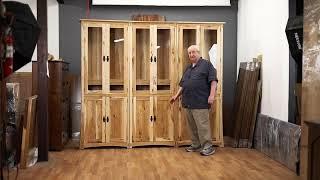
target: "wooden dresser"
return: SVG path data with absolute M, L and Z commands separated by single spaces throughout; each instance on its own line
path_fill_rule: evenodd
M 48 93 L 48 116 L 49 130 L 49 150 L 62 150 L 64 146 L 68 140 L 70 136 L 70 127 L 71 129 L 70 122 L 71 124 L 70 115 L 70 82 L 68 79 L 68 63 L 61 61 L 48 61 L 48 66 L 50 74 L 49 73 L 48 88 L 49 92 Z M 38 82 L 37 77 L 37 73 L 33 73 L 33 86 L 32 91 L 33 95 L 37 94 L 37 84 Z M 37 72 L 37 61 L 33 61 L 32 68 L 33 72 Z

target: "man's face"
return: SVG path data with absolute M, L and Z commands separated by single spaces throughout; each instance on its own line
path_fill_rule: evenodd
M 191 47 L 188 51 L 188 53 L 189 59 L 191 63 L 196 63 L 197 61 L 200 57 L 199 53 L 196 49 L 192 48 Z

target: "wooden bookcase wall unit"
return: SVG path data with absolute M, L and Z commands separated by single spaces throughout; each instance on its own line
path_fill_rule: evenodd
M 178 60 L 179 58 L 178 64 L 179 74 L 177 78 L 177 83 L 182 76 L 184 71 L 189 64 L 189 60 L 187 52 L 187 48 L 191 45 L 195 44 L 200 47 L 200 53 L 203 58 L 212 62 L 217 71 L 217 77 L 219 81 L 217 88 L 213 107 L 210 110 L 210 114 L 209 114 L 211 126 L 212 138 L 214 144 L 222 147 L 224 146 L 223 137 L 222 110 L 222 89 L 223 75 L 222 77 L 223 69 L 223 24 L 219 23 L 201 23 L 193 24 L 187 23 L 182 23 L 177 25 L 178 31 Z M 176 140 L 177 145 L 185 145 L 191 143 L 190 137 L 188 132 L 187 119 L 185 110 L 181 107 L 181 97 L 180 100 L 178 110 L 178 121 L 176 124 L 175 132 Z M 212 61 L 209 56 L 209 52 L 215 43 L 216 45 L 216 60 Z
M 168 100 L 178 91 L 178 84 L 185 68 L 188 64 L 187 47 L 193 44 L 199 45 L 204 58 L 209 59 L 208 52 L 213 44 L 217 44 L 216 59 L 215 64 L 219 81 L 214 108 L 211 109 L 210 117 L 213 137 L 213 141 L 216 145 L 223 146 L 222 123 L 222 43 L 223 23 L 200 23 L 117 21 L 93 20 L 81 20 L 82 73 L 82 111 L 80 148 L 103 146 L 119 146 L 128 147 L 146 145 L 167 145 L 172 146 L 189 144 L 190 140 L 181 101 L 172 105 Z

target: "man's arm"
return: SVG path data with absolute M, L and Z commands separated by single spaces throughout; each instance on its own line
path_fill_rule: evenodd
M 171 96 L 170 103 L 173 103 L 177 100 L 175 99 L 179 99 L 178 98 L 182 93 L 183 88 L 180 86 L 178 92 L 176 94 L 176 96 L 175 94 L 172 98 Z
M 211 81 L 211 88 L 210 95 L 208 99 L 208 104 L 213 104 L 216 91 L 217 83 L 217 81 Z

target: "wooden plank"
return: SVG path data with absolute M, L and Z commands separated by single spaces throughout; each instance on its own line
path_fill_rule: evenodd
M 253 148 L 254 133 L 255 129 L 256 122 L 257 118 L 258 111 L 258 107 L 261 100 L 262 85 L 262 81 L 260 79 L 257 84 L 257 89 L 255 98 L 253 114 L 252 115 L 252 124 L 251 124 L 249 137 L 248 144 L 248 148 Z
M 102 93 L 106 93 L 110 92 L 110 49 L 110 24 L 102 24 L 102 31 L 101 33 L 102 39 L 97 40 L 100 48 L 101 45 L 102 50 L 101 48 L 102 51 L 99 57 L 97 57 L 97 69 L 98 67 L 100 71 L 101 69 L 101 74 L 99 74 L 99 76 L 102 80 Z
M 218 46 L 219 51 L 218 55 L 219 65 L 217 66 L 219 70 L 217 71 L 219 79 L 218 87 L 217 92 L 217 96 L 220 96 L 219 117 L 220 125 L 221 148 L 222 147 L 224 147 L 224 126 L 223 107 L 223 99 L 222 97 L 224 96 L 223 91 L 223 81 L 224 83 L 223 76 L 223 48 L 224 50 L 223 39 L 224 35 L 223 30 L 223 24 L 221 24 L 218 31 L 217 40 L 219 42 Z M 220 78 L 219 76 L 220 74 Z
M 128 139 L 130 144 L 132 141 L 132 133 L 133 135 L 132 128 L 133 124 L 132 123 L 134 118 L 133 109 L 134 109 L 133 104 L 133 85 L 135 85 L 135 79 L 136 79 L 134 74 L 135 70 L 134 65 L 134 60 L 133 56 L 134 48 L 135 47 L 133 41 L 136 38 L 133 38 L 133 29 L 131 23 L 129 23 L 128 30 L 128 75 L 129 73 L 128 79 L 129 83 L 128 87 L 129 91 L 128 103 L 127 107 L 128 107 L 129 124 L 128 131 Z
M 133 147 L 144 146 L 156 145 L 161 146 L 161 145 L 166 146 L 175 146 L 175 142 L 173 141 L 163 141 L 155 142 L 149 141 L 151 142 L 134 142 L 131 144 L 129 145 Z
M 134 23 L 147 24 L 151 23 L 164 24 L 180 24 L 184 26 L 189 26 L 190 28 L 194 27 L 195 24 L 208 24 L 208 25 L 212 24 L 221 25 L 225 24 L 225 22 L 204 22 L 198 21 L 200 22 L 188 21 L 130 21 L 130 22 Z M 124 23 L 129 22 L 126 20 L 112 20 L 94 19 L 80 19 L 81 22 L 92 22 L 99 23 L 103 22 L 114 23 Z
M 136 21 L 164 21 L 166 20 L 165 16 L 161 16 L 156 14 L 150 15 L 142 14 L 138 14 L 136 15 L 132 15 L 131 20 Z
M 150 34 L 150 56 L 152 57 L 152 61 L 150 64 L 150 93 L 156 93 L 157 89 L 157 61 L 156 63 L 157 55 L 157 32 L 156 25 L 151 25 L 150 29 L 151 33 Z
M 88 74 L 86 73 L 87 65 L 86 60 L 87 62 L 87 57 L 85 52 L 88 50 L 86 43 L 87 31 L 86 24 L 85 26 L 84 22 L 81 22 L 81 101 L 81 122 L 80 135 L 81 133 L 80 140 L 80 149 L 83 149 L 85 144 L 84 132 L 85 126 L 85 122 L 86 120 L 84 115 L 84 111 L 86 104 L 84 100 L 84 94 L 88 92 L 87 87 L 87 80 L 86 82 L 87 76 Z
M 38 82 L 39 80 L 38 88 L 39 98 L 38 105 L 37 109 L 38 109 L 37 113 L 38 125 L 39 138 L 38 142 L 39 144 L 39 148 L 38 161 L 48 161 L 48 150 L 49 146 L 48 137 L 48 86 L 47 69 L 48 49 L 47 26 L 47 1 L 37 0 L 37 20 L 41 30 L 37 46 L 37 50 L 38 54 L 37 56 L 38 66 Z
M 29 149 L 34 145 L 33 140 L 34 137 L 29 135 L 32 135 L 33 133 L 36 129 L 35 127 L 36 123 L 36 111 L 37 95 L 30 97 L 26 100 L 25 107 L 25 109 L 23 121 L 22 126 L 23 124 L 22 135 L 21 153 L 20 162 L 20 167 L 23 169 L 27 168 L 28 158 Z
M 87 143 L 82 147 L 84 148 L 88 148 L 103 147 L 128 147 L 129 145 L 126 141 L 125 143 L 121 142 L 109 142 L 107 143 Z
M 250 117 L 251 107 L 253 99 L 252 92 L 253 92 L 254 84 L 253 77 L 254 79 L 254 71 L 250 68 L 252 67 L 252 63 L 249 63 L 249 70 L 247 70 L 247 74 L 248 74 L 246 81 L 246 87 L 244 98 L 242 102 L 243 107 L 240 131 L 239 138 L 239 142 L 238 147 L 243 148 L 247 147 L 247 138 L 246 140 L 249 125 L 248 124 Z
M 247 66 L 247 63 L 240 63 L 240 67 L 238 77 L 238 79 L 236 91 L 236 97 L 234 107 L 234 113 L 233 113 L 236 123 L 234 134 L 235 132 L 234 136 L 235 140 L 234 147 L 238 147 L 239 143 L 240 134 L 241 130 L 241 125 L 243 117 L 243 113 L 245 105 L 244 103 L 247 90 L 247 83 L 246 79 L 248 78 L 248 74 L 246 70 Z

